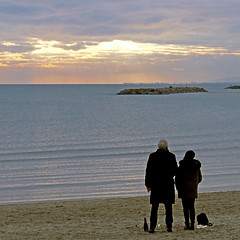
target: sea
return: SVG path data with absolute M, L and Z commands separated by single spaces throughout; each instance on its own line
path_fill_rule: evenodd
M 0 85 L 0 204 L 9 204 L 109 198 L 141 196 L 148 196 L 144 184 L 146 164 L 150 153 L 156 151 L 158 141 L 165 138 L 169 144 L 169 150 L 174 153 L 178 163 L 182 158 L 187 150 L 193 150 L 196 154 L 196 159 L 201 160 L 203 180 L 199 187 L 199 192 L 206 192 L 240 190 L 240 89 L 224 89 L 232 84 L 226 83 L 195 83 L 191 84 L 174 84 L 170 86 L 196 86 L 205 88 L 208 92 L 204 93 L 187 93 L 164 95 L 116 95 L 119 91 L 129 88 L 144 88 L 169 87 L 169 84 L 74 85 Z

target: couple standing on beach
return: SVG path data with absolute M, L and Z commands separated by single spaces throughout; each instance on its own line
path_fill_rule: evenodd
M 195 216 L 195 198 L 197 198 L 198 190 L 198 184 L 202 181 L 201 169 L 201 162 L 195 159 L 194 160 L 195 154 L 192 150 L 187 151 L 184 157 L 184 159 L 179 162 L 179 168 L 177 164 L 175 155 L 168 150 L 168 142 L 165 140 L 160 140 L 158 144 L 158 150 L 150 155 L 147 163 L 145 179 L 145 185 L 148 192 L 151 191 L 150 198 L 150 204 L 152 204 L 150 219 L 150 233 L 154 233 L 157 223 L 157 218 L 159 203 L 164 203 L 166 214 L 166 218 L 165 220 L 168 232 L 172 232 L 172 225 L 173 221 L 172 206 L 175 202 L 174 176 L 177 190 L 178 190 L 178 197 L 182 199 L 182 203 L 185 221 L 185 229 L 194 230 Z

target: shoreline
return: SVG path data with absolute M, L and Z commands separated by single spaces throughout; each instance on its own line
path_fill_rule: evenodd
M 76 199 L 65 199 L 41 200 L 42 201 L 35 200 L 23 201 L 4 203 L 0 203 L 0 207 L 3 206 L 17 205 L 34 204 L 38 204 L 57 203 L 66 202 L 85 201 L 102 200 L 121 199 L 126 199 L 147 197 L 149 193 L 145 192 L 145 193 L 141 195 L 125 196 L 99 197 L 90 198 Z M 236 192 L 240 191 L 240 190 L 233 190 L 235 189 L 229 190 L 224 190 L 216 191 L 218 190 L 206 191 L 201 191 L 199 188 L 198 190 L 198 194 L 202 194 L 222 192 Z M 177 199 L 177 197 L 178 199 L 176 187 L 175 190 L 175 199 Z
M 240 208 L 240 191 L 224 191 L 220 192 L 213 192 L 199 193 L 199 197 L 196 200 L 196 217 L 200 212 L 205 212 L 213 226 L 202 229 L 196 229 L 193 231 L 184 231 L 184 218 L 181 204 L 181 200 L 176 197 L 176 201 L 173 207 L 173 214 L 174 220 L 172 233 L 168 233 L 165 228 L 164 211 L 163 205 L 160 205 L 158 218 L 160 225 L 153 235 L 143 231 L 143 218 L 146 217 L 149 225 L 150 207 L 149 196 L 145 196 L 122 198 L 94 199 L 86 200 L 62 201 L 58 201 L 39 203 L 14 204 L 0 205 L 0 209 L 1 213 L 0 218 L 0 239 L 22 239 L 87 239 L 149 239 L 176 239 L 188 240 L 197 238 L 202 239 L 237 239 L 240 234 L 239 222 L 240 218 L 239 214 Z

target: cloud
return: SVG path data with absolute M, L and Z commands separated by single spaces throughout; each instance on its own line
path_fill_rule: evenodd
M 184 71 L 184 69 L 182 68 L 174 68 L 171 70 L 176 71 Z
M 196 73 L 206 70 L 210 75 L 217 71 L 224 71 L 217 66 L 229 65 L 224 61 L 239 63 L 240 47 L 239 41 L 240 37 L 240 2 L 236 0 L 203 0 L 199 1 L 185 0 L 152 1 L 138 0 L 123 0 L 119 1 L 107 0 L 93 0 L 89 1 L 81 0 L 44 0 L 40 1 L 22 0 L 2 0 L 0 4 L 0 69 L 11 69 L 15 68 L 38 69 L 76 69 L 80 72 L 94 72 L 93 67 L 99 71 L 104 70 L 110 72 L 120 72 L 124 75 L 123 71 L 129 72 L 134 71 L 133 76 L 138 76 L 137 71 L 145 70 L 149 74 L 165 74 L 172 73 L 186 74 L 193 69 Z M 229 69 L 236 75 L 240 74 L 238 69 L 234 63 Z M 209 62 L 213 70 L 209 69 L 205 62 Z M 223 74 L 231 72 L 225 69 Z
M 237 0 L 221 1 L 207 1 L 171 0 L 166 2 L 158 1 L 147 2 L 144 0 L 122 1 L 117 2 L 115 1 L 104 0 L 78 1 L 74 0 L 64 1 L 60 0 L 42 1 L 34 1 L 24 0 L 22 1 L 13 0 L 9 1 L 1 1 L 0 6 L 0 13 L 1 19 L 0 28 L 2 28 L 15 38 L 14 32 L 19 33 L 18 28 L 20 28 L 25 36 L 32 37 L 43 38 L 44 30 L 46 33 L 45 40 L 57 40 L 51 38 L 55 35 L 60 40 L 61 35 L 69 37 L 74 37 L 85 38 L 84 40 L 90 40 L 93 36 L 97 39 L 111 40 L 116 39 L 138 41 L 139 37 L 143 41 L 149 42 L 168 43 L 198 44 L 202 43 L 211 45 L 217 38 L 220 45 L 224 45 L 226 41 L 230 43 L 231 34 L 239 36 L 235 29 L 239 29 L 236 23 L 239 22 L 239 15 L 240 5 Z M 53 34 L 49 33 L 53 30 Z
M 86 63 L 90 61 L 96 61 L 97 64 L 100 59 L 109 62 L 117 62 L 121 63 L 124 59 L 125 64 L 130 63 L 137 58 L 138 62 L 142 63 L 151 58 L 151 63 L 158 61 L 163 57 L 165 57 L 164 61 L 172 62 L 172 57 L 204 56 L 205 55 L 214 57 L 218 56 L 219 57 L 229 55 L 240 56 L 240 51 L 231 51 L 225 48 L 217 47 L 211 47 L 188 45 L 162 44 L 152 43 L 145 43 L 129 41 L 117 40 L 102 42 L 62 42 L 53 40 L 51 41 L 47 41 L 35 38 L 29 38 L 28 41 L 20 46 L 16 43 L 12 42 L 2 42 L 0 50 L 3 52 L 0 58 L 4 64 L 25 67 L 23 66 L 54 67 L 66 67 L 72 64 L 79 64 Z
M 17 42 L 19 43 L 7 42 L 3 41 L 2 43 L 0 40 L 0 52 L 18 53 L 22 53 L 29 52 L 35 49 L 34 48 L 34 47 L 29 44 L 25 42 Z

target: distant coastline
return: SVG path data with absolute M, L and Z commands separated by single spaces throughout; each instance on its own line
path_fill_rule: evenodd
M 160 88 L 148 88 L 130 89 L 125 89 L 117 93 L 119 95 L 155 95 L 168 94 L 185 93 L 204 92 L 209 92 L 203 88 L 197 87 L 176 87 L 168 86 L 170 87 Z
M 240 89 L 240 85 L 233 85 L 235 86 L 231 86 L 224 88 L 227 89 Z

